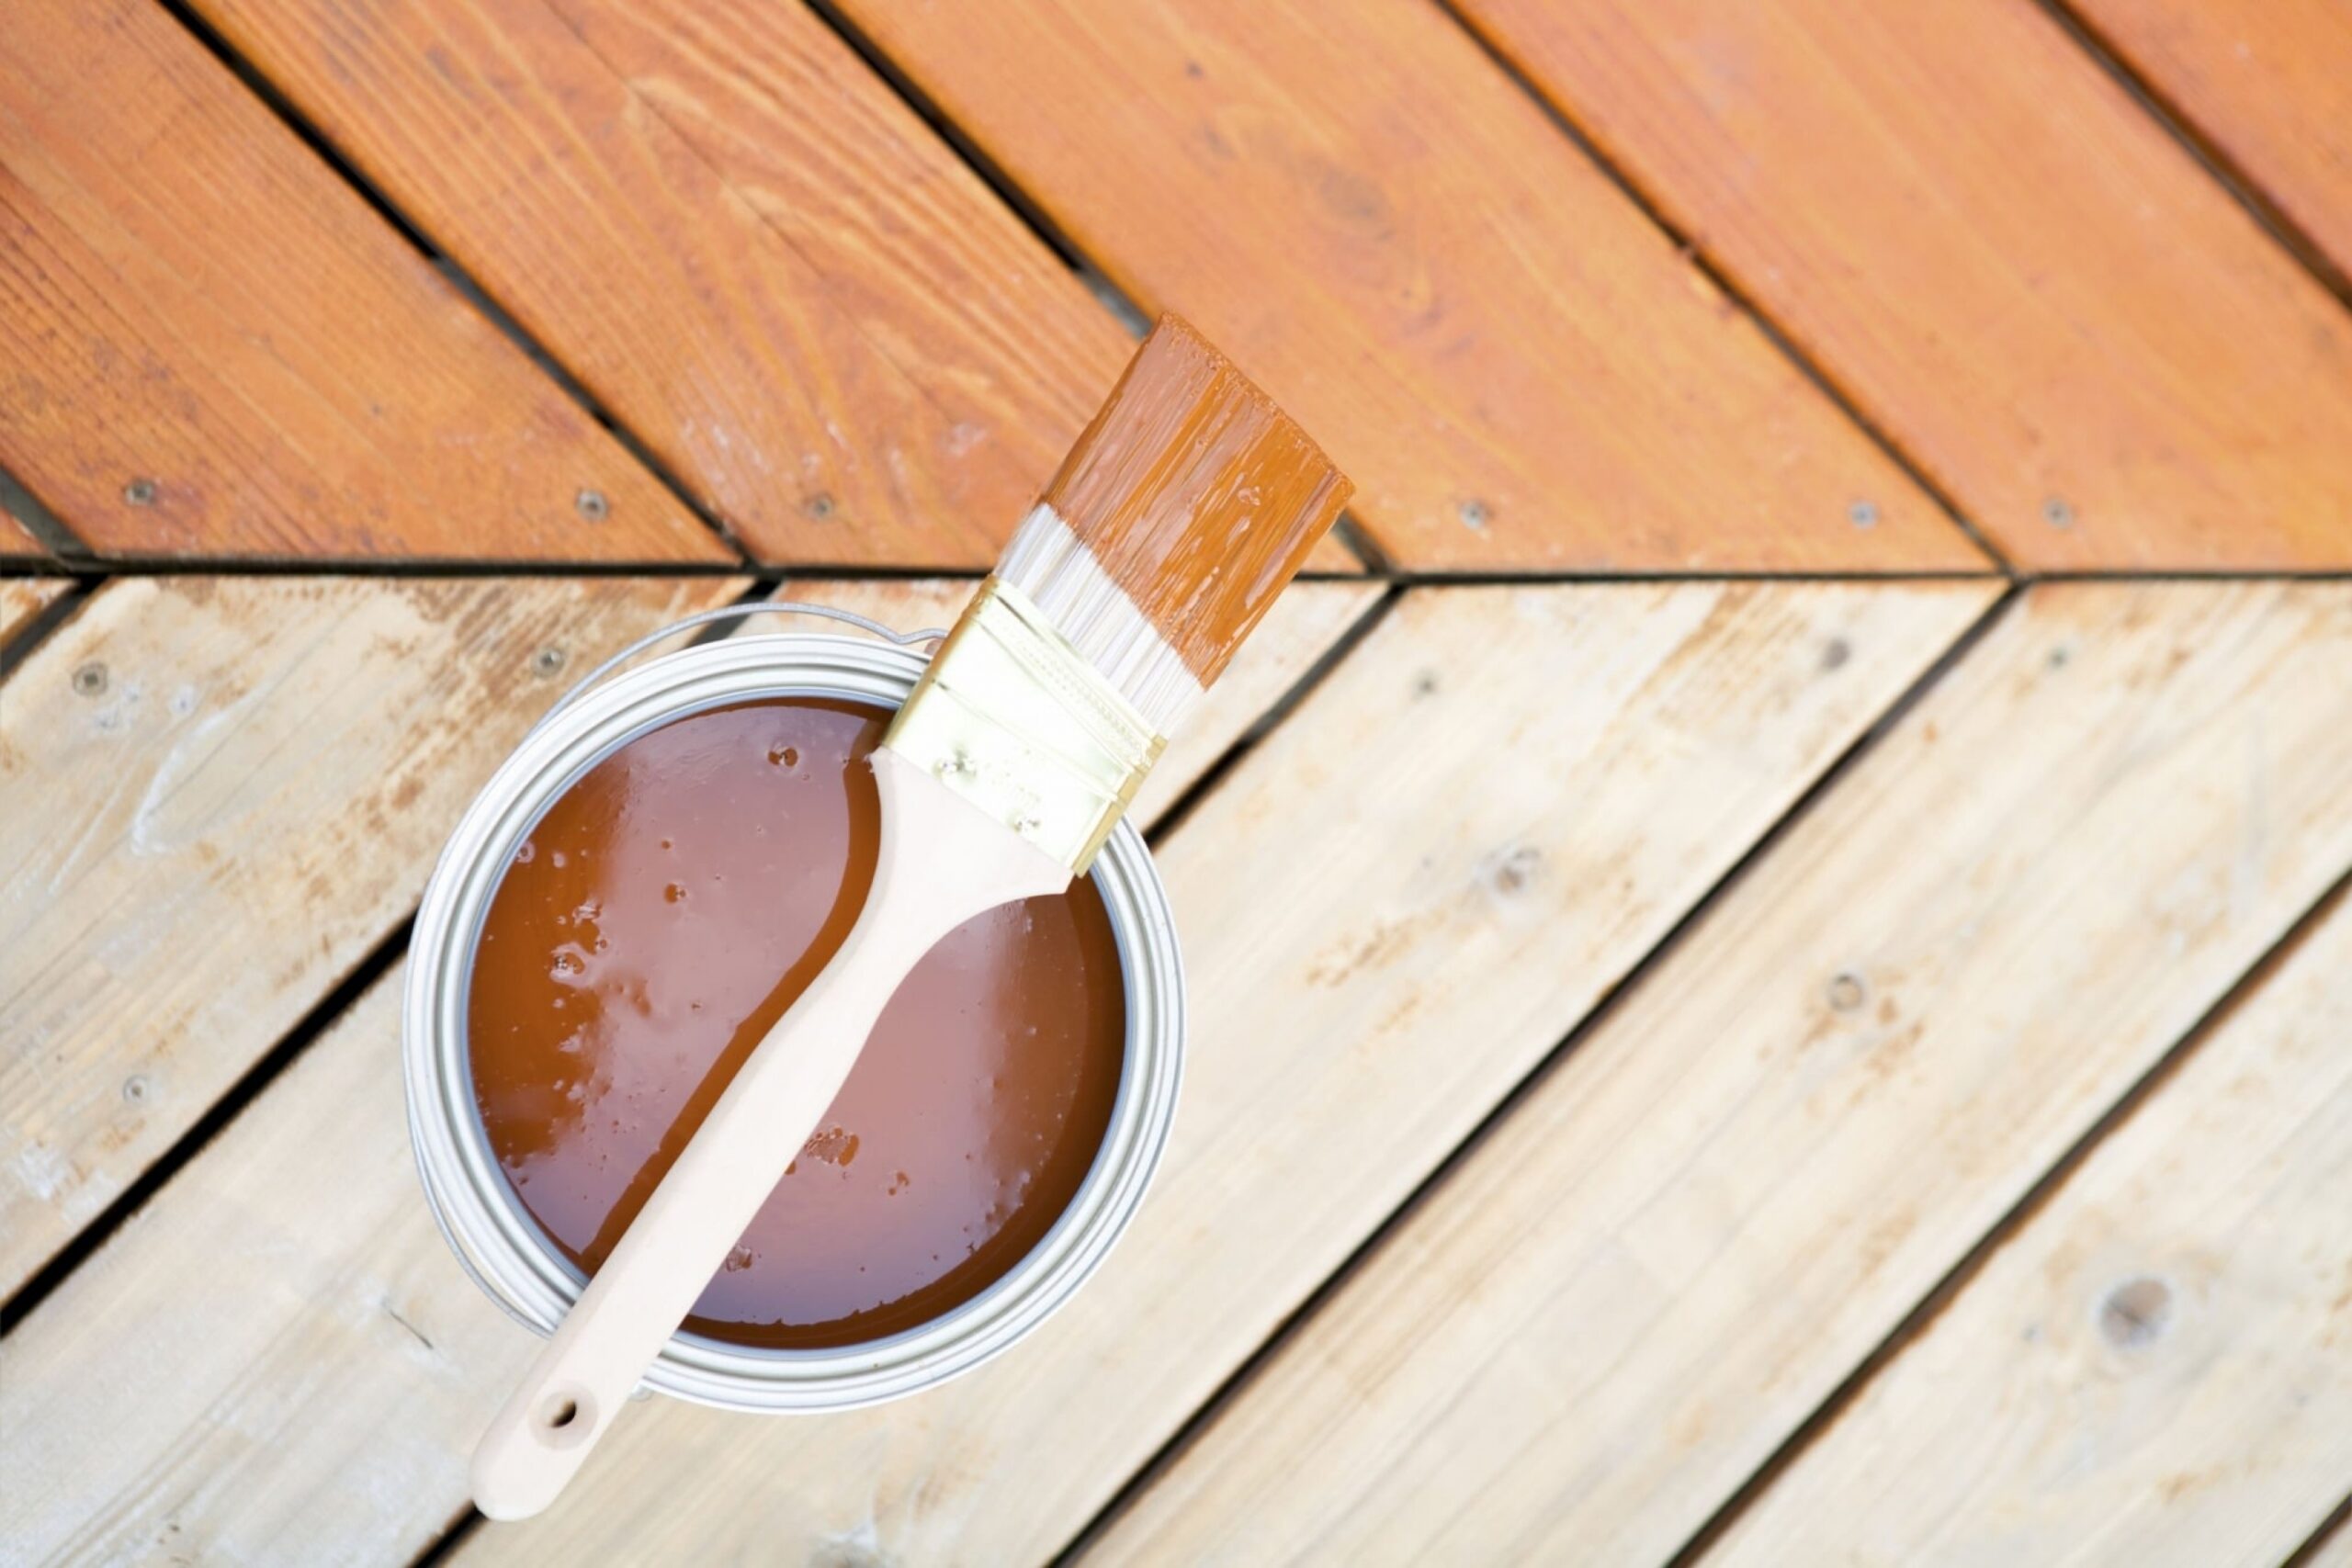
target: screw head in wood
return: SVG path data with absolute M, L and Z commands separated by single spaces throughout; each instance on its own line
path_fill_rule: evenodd
M 835 502 L 830 492 L 820 491 L 807 500 L 803 507 L 808 516 L 820 521 L 830 518 L 835 510 Z
M 1474 498 L 1462 502 L 1457 508 L 1459 517 L 1464 525 L 1473 531 L 1483 532 L 1488 525 L 1490 519 L 1489 508 L 1481 501 Z
M 2101 1334 L 2110 1344 L 2120 1348 L 2134 1348 L 2149 1344 L 2165 1333 L 2172 1313 L 2172 1291 L 2165 1280 L 2143 1275 L 2124 1281 L 2111 1290 L 2101 1303 L 2098 1316 Z
M 142 1103 L 148 1099 L 151 1088 L 149 1080 L 144 1075 L 133 1075 L 123 1083 L 121 1090 L 122 1097 L 126 1102 L 136 1105 Z
M 71 679 L 72 688 L 77 694 L 87 697 L 94 697 L 103 694 L 109 685 L 109 675 L 107 666 L 103 662 L 92 661 L 84 664 L 74 671 Z
M 1844 972 L 1832 978 L 1827 988 L 1827 1000 L 1833 1010 L 1841 1012 L 1851 1012 L 1860 1009 L 1867 999 L 1867 987 L 1860 976 L 1850 972 Z
M 126 502 L 135 507 L 145 507 L 153 504 L 158 496 L 159 487 L 153 479 L 142 477 L 133 479 L 124 487 L 123 497 Z
M 1880 510 L 1875 502 L 1866 500 L 1857 500 L 1849 504 L 1847 513 L 1849 522 L 1855 528 L 1867 530 L 1875 527 L 1880 520 Z
M 609 503 L 606 497 L 598 490 L 590 488 L 580 490 L 575 498 L 575 509 L 581 517 L 592 523 L 604 521 L 609 514 Z
M 531 666 L 534 673 L 542 678 L 551 677 L 562 670 L 566 662 L 566 654 L 561 648 L 551 645 L 540 649 L 533 657 Z
M 2054 528 L 2070 529 L 2075 522 L 2075 515 L 2072 505 L 2063 498 L 2052 497 L 2044 502 L 2041 508 L 2041 516 L 2045 523 Z

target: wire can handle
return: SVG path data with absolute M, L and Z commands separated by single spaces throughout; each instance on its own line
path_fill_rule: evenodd
M 546 712 L 533 728 L 536 733 L 619 667 L 654 645 L 695 627 L 765 613 L 808 615 L 844 623 L 903 649 L 942 642 L 948 634 L 943 627 L 901 634 L 870 618 L 847 610 L 805 602 L 777 600 L 718 607 L 692 615 L 639 637 L 606 659 L 573 685 Z

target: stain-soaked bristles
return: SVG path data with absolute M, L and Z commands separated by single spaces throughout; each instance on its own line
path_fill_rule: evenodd
M 1191 671 L 1198 686 L 1209 686 L 1332 524 L 1350 493 L 1350 485 L 1305 432 L 1229 360 L 1178 318 L 1163 316 L 1041 497 L 1078 543 Z
M 997 566 L 997 576 L 1024 594 L 1079 652 L 1125 696 L 1157 734 L 1169 737 L 1204 694 L 1202 684 L 1183 660 L 1049 504 L 1040 502 L 1025 519 Z

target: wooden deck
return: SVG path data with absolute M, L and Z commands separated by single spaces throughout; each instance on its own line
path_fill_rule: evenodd
M 0 1561 L 1613 1563 L 2352 1563 L 2352 16 L 2334 0 L 1371 0 L 1347 6 L 943 0 L 14 0 L 0 17 Z M 764 593 L 831 601 L 907 627 L 948 620 L 1158 308 L 1187 312 L 1301 415 L 1359 483 L 1358 504 L 1139 801 L 1183 931 L 1194 1027 L 1177 1140 L 1136 1227 L 1076 1303 L 1021 1348 L 948 1389 L 854 1416 L 771 1421 L 652 1401 L 548 1517 L 492 1528 L 467 1502 L 467 1450 L 534 1346 L 457 1269 L 416 1190 L 399 1086 L 398 995 L 407 922 L 437 848 L 473 790 L 573 676 L 679 614 Z

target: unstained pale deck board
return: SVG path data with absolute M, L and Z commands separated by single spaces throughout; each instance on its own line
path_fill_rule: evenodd
M 2041 7 L 2028 0 L 1907 0 L 1860 7 L 1832 0 L 1727 6 L 1704 0 L 1463 0 L 1463 7 L 1645 193 L 1908 453 L 2014 562 L 2034 569 L 2308 569 L 2352 567 L 2352 318 Z
M 397 923 L 416 898 L 442 840 L 472 793 L 560 689 L 532 668 L 539 649 L 559 647 L 574 672 L 629 637 L 741 589 L 725 580 L 365 580 L 247 578 L 118 579 L 36 649 L 0 688 L 0 1292 L 12 1291 L 144 1169 Z
M 612 1436 L 558 1513 L 469 1537 L 460 1560 L 799 1561 L 838 1546 L 880 1561 L 1031 1562 L 1051 1554 L 1394 1204 L 1988 601 L 1984 585 L 1693 585 L 1410 592 L 1159 847 L 1182 934 L 1193 1010 L 1183 1108 L 1153 1196 L 1103 1270 L 1035 1340 L 955 1385 L 893 1406 L 808 1423 L 752 1421 L 658 1400 Z
M 1726 1565 L 1826 1562 L 1857 1564 L 2116 1562 L 2142 1568 L 2268 1568 L 2289 1558 L 2352 1487 L 2352 904 L 2340 904 L 2114 1134 L 1743 1517 L 1709 1562 Z
M 24 578 L 0 581 L 0 649 L 4 649 L 19 626 L 71 587 L 71 582 L 62 579 Z
M 2335 0 L 2072 0 L 2071 8 L 2211 147 L 2321 250 L 2339 274 L 2352 274 L 2352 12 Z
M 1200 0 L 1147 7 L 1044 0 L 1006 7 L 845 0 L 839 8 L 1136 300 L 1188 314 L 1298 416 L 1356 482 L 1358 520 L 1387 556 L 1415 569 L 1916 570 L 1983 567 L 1975 547 L 1578 151 L 1438 6 L 1418 0 L 1307 6 Z
M 400 969 L 366 994 L 122 1232 L 101 1247 L 6 1341 L 10 1370 L 0 1389 L 0 1537 L 40 1557 L 176 1552 L 204 1562 L 316 1563 L 410 1557 L 466 1506 L 464 1461 L 497 1388 L 519 1376 L 532 1346 L 459 1271 L 419 1199 L 403 1117 L 398 1041 Z M 1258 716 L 1228 694 L 1278 691 L 1313 664 L 1378 591 L 1366 585 L 1306 584 L 1292 590 L 1245 648 L 1193 728 L 1210 746 L 1170 749 L 1135 810 L 1148 823 Z M 912 630 L 953 616 L 971 582 L 827 582 L 792 591 Z
M 486 320 L 164 8 L 150 0 L 14 0 L 0 8 L 0 461 L 99 554 L 706 560 L 732 559 L 719 541 Z M 578 503 L 586 490 L 602 498 L 594 521 Z
M 2102 1113 L 2189 1029 L 2352 863 L 2352 584 L 2052 585 L 2030 592 L 1794 825 L 1638 987 L 1272 1358 L 1102 1543 L 1109 1562 L 1317 1557 L 1336 1562 L 1665 1562 Z
M 729 0 L 717 6 L 635 8 L 602 0 L 501 7 L 462 0 L 322 8 L 304 0 L 201 0 L 198 7 L 762 558 L 782 561 L 978 568 L 991 560 L 1131 352 L 1125 329 L 800 0 Z

